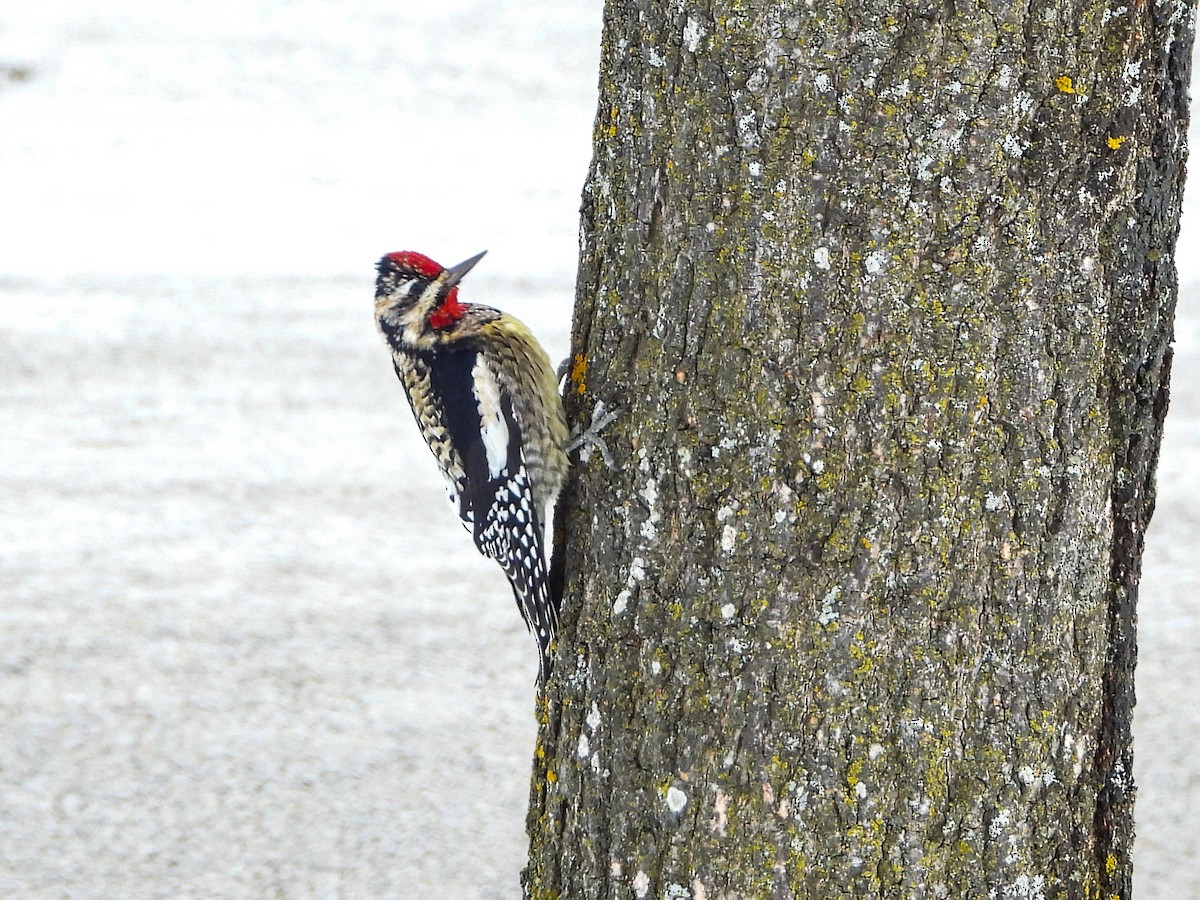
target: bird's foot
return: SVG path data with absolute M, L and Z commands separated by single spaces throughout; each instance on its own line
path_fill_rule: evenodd
M 612 470 L 616 468 L 606 443 L 599 435 L 602 430 L 616 420 L 622 411 L 619 407 L 608 409 L 603 401 L 597 401 L 592 413 L 590 424 L 585 428 L 576 427 L 572 432 L 566 448 L 568 455 L 579 449 L 579 462 L 586 464 L 589 460 L 593 448 L 599 451 L 608 469 Z

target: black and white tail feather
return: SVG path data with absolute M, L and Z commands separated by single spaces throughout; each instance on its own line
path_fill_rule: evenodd
M 558 603 L 549 590 L 549 574 L 546 563 L 546 537 L 539 519 L 527 470 L 523 458 L 514 474 L 505 473 L 495 492 L 496 501 L 473 524 L 472 535 L 479 552 L 499 563 L 512 587 L 518 608 L 527 626 L 537 641 L 539 649 L 539 678 L 544 683 L 550 673 L 552 643 L 558 631 Z

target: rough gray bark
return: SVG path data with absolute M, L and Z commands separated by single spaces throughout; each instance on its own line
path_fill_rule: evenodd
M 625 409 L 607 435 L 618 465 L 580 464 L 568 502 L 567 625 L 542 718 L 531 799 L 528 897 L 1130 897 L 1133 793 L 1130 732 L 1139 565 L 1167 391 L 1193 13 L 1192 2 L 908 3 L 747 0 L 726 5 L 610 0 L 606 13 L 595 158 L 586 188 L 570 399 L 574 418 L 584 420 L 599 400 Z

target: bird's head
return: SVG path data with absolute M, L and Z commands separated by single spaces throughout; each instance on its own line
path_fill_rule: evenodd
M 422 254 L 412 251 L 398 251 L 386 255 L 378 262 L 375 300 L 376 316 L 381 329 L 391 341 L 395 335 L 416 346 L 423 343 L 422 337 L 433 338 L 428 332 L 441 330 L 455 323 L 465 313 L 465 308 L 458 300 L 458 283 L 485 254 L 486 250 L 448 269 Z

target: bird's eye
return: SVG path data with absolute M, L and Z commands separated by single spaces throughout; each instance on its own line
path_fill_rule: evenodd
M 393 302 L 398 303 L 403 306 L 408 306 L 417 302 L 423 291 L 424 286 L 422 280 L 406 274 L 400 274 L 387 292 L 393 297 Z

